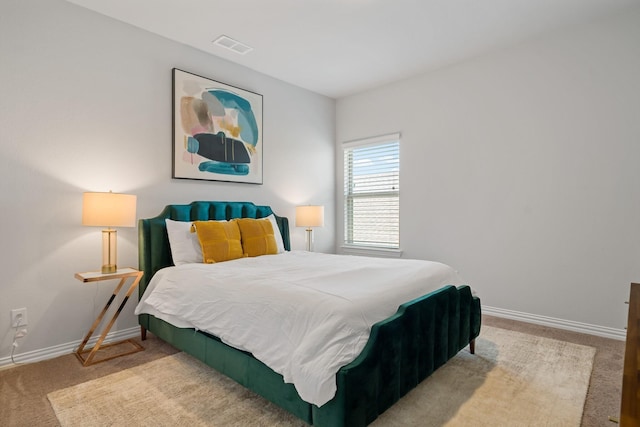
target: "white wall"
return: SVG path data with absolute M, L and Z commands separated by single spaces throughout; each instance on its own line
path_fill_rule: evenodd
M 295 204 L 317 203 L 326 205 L 326 226 L 316 231 L 316 249 L 322 251 L 334 251 L 335 147 L 335 105 L 334 101 L 59 0 L 4 0 L 0 6 L 0 207 L 3 213 L 0 294 L 0 359 L 8 357 L 13 336 L 9 321 L 9 310 L 22 307 L 28 308 L 29 332 L 17 353 L 34 351 L 80 340 L 106 301 L 116 283 L 82 284 L 73 277 L 75 272 L 98 270 L 101 259 L 100 228 L 81 227 L 81 200 L 83 191 L 109 191 L 137 194 L 139 218 L 157 215 L 166 204 L 205 200 L 239 200 L 271 205 L 277 214 L 290 217 L 293 249 L 304 249 L 304 230 L 293 227 Z M 264 185 L 240 184 L 171 179 L 171 68 L 176 67 L 264 95 Z M 119 229 L 119 266 L 137 266 L 137 230 Z M 133 312 L 137 296 L 125 309 L 113 330 L 123 330 L 138 325 Z
M 454 266 L 476 289 L 487 306 L 618 329 L 625 327 L 629 283 L 640 278 L 640 12 L 632 13 L 567 31 L 409 79 L 337 101 L 337 195 L 342 191 L 340 142 L 398 131 L 402 132 L 401 153 L 401 246 L 405 257 L 438 260 Z M 338 215 L 338 241 L 342 235 L 342 218 Z M 341 197 L 337 197 L 337 211 L 341 213 Z

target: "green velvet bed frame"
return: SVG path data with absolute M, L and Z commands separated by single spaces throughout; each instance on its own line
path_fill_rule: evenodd
M 200 331 L 178 328 L 150 315 L 139 315 L 143 339 L 148 331 L 183 351 L 193 356 L 314 426 L 349 427 L 366 426 L 439 367 L 469 344 L 472 353 L 475 338 L 479 335 L 481 321 L 480 300 L 472 295 L 469 286 L 446 286 L 440 289 L 401 305 L 395 315 L 374 325 L 368 342 L 360 355 L 351 363 L 341 368 L 337 374 L 337 392 L 333 399 L 321 407 L 302 401 L 292 384 L 285 383 L 282 377 L 250 354 L 225 345 L 216 337 Z M 248 202 L 209 202 L 205 201 L 182 205 L 168 205 L 157 217 L 139 220 L 139 267 L 144 273 L 138 292 L 143 294 L 151 278 L 159 269 L 173 265 L 165 224 L 165 218 L 182 221 L 205 220 L 222 220 L 242 217 L 261 218 L 273 213 L 269 206 L 258 206 Z M 276 216 L 286 250 L 290 250 L 288 218 Z

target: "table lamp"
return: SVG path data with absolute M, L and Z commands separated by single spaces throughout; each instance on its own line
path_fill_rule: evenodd
M 306 251 L 312 251 L 313 241 L 313 231 L 312 227 L 320 227 L 324 226 L 324 206 L 314 205 L 308 205 L 304 206 L 300 206 L 296 207 L 296 226 L 301 226 L 306 227 Z
M 86 226 L 102 226 L 107 228 L 102 230 L 102 265 L 101 272 L 105 274 L 117 272 L 117 231 L 111 227 L 134 227 L 136 224 L 136 195 L 121 194 L 109 192 L 84 192 L 83 199 L 82 224 Z

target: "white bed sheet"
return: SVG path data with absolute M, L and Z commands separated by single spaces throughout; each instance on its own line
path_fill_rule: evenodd
M 155 274 L 135 310 L 136 314 L 147 313 L 182 328 L 193 328 L 213 334 L 229 345 L 249 352 L 294 385 L 303 400 L 321 406 L 333 398 L 336 390 L 335 375 L 340 368 L 354 360 L 366 345 L 373 324 L 394 314 L 401 304 L 449 284 L 458 286 L 463 284 L 456 271 L 444 264 L 421 260 L 387 259 L 293 251 L 282 254 L 240 259 L 216 264 L 188 264 L 162 269 Z

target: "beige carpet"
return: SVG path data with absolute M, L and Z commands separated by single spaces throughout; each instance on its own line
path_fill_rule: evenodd
M 374 422 L 376 426 L 579 426 L 595 353 L 594 348 L 485 326 L 476 344 L 476 356 L 464 350 Z M 305 425 L 297 419 L 190 357 L 181 353 L 81 384 L 53 392 L 47 396 L 62 426 L 273 426 Z

